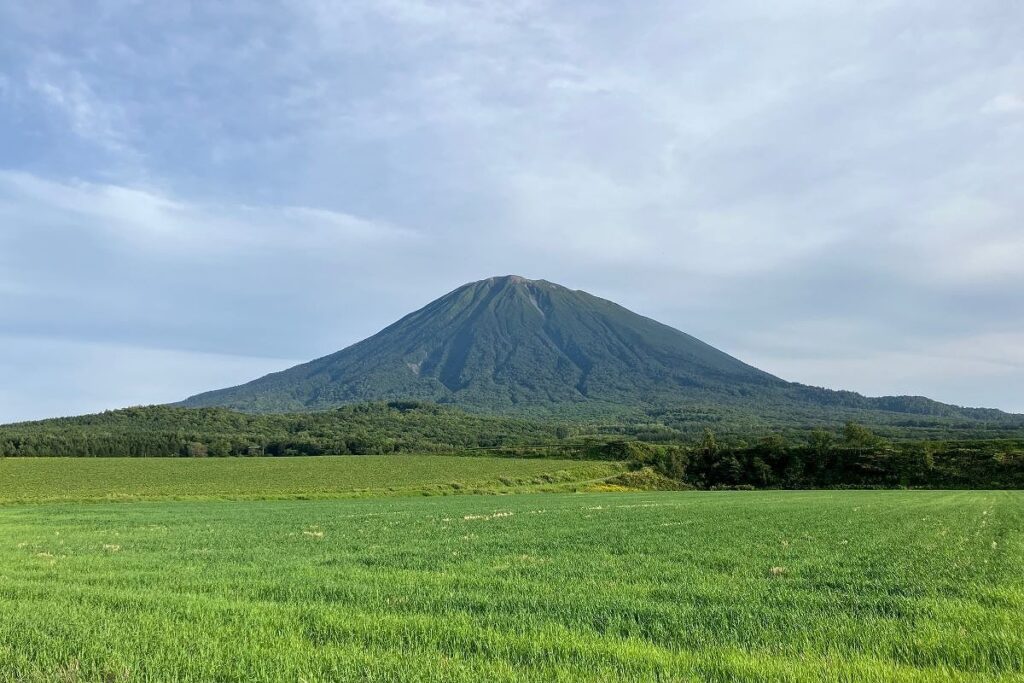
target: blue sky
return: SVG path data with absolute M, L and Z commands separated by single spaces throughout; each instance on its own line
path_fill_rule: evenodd
M 643 2 L 420 2 L 415 0 L 156 3 L 0 0 L 0 422 L 167 401 L 244 380 L 345 347 L 466 281 L 507 273 L 552 280 L 618 301 L 788 379 L 873 394 L 924 394 L 944 401 L 1024 411 L 1024 6 L 1011 0 Z

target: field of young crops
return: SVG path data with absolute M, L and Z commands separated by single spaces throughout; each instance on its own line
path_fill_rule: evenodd
M 1020 680 L 1024 670 L 1024 494 L 1018 492 L 778 492 L 542 494 L 302 501 L 212 501 L 13 505 L 0 507 L 0 680 L 469 681 L 532 680 Z
M 324 498 L 344 496 L 481 491 L 499 492 L 606 478 L 622 471 L 621 464 L 568 460 L 441 456 L 390 455 L 386 456 L 330 456 L 274 458 L 0 458 L 0 503 L 13 502 L 162 499 L 167 498 Z

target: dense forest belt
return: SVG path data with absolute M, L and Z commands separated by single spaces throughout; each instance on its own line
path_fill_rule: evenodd
M 219 408 L 188 409 L 163 406 L 132 408 L 93 415 L 0 426 L 0 456 L 67 456 L 180 457 L 324 455 L 448 452 L 529 443 L 551 443 L 566 435 L 565 429 L 549 423 L 496 416 L 475 415 L 433 405 L 396 403 L 352 406 L 326 412 L 279 415 L 252 415 Z
M 286 414 L 247 414 L 220 408 L 191 409 L 167 406 L 138 407 L 82 416 L 0 426 L 0 456 L 146 457 L 263 456 L 478 452 L 571 457 L 605 457 L 599 450 L 615 442 L 632 441 L 679 445 L 696 444 L 709 429 L 724 444 L 760 443 L 764 438 L 781 439 L 789 446 L 848 443 L 843 424 L 856 422 L 837 410 L 831 424 L 808 422 L 791 415 L 765 415 L 753 422 L 746 415 L 695 408 L 611 415 L 587 420 L 561 416 L 531 417 L 476 414 L 434 404 L 410 401 L 350 405 L 330 411 Z M 865 422 L 876 435 L 895 442 L 931 442 L 1024 441 L 1024 430 L 978 423 L 960 424 L 917 420 L 901 425 Z M 854 444 L 869 443 L 855 434 Z
M 668 478 L 698 488 L 845 488 L 1015 489 L 1024 488 L 1024 450 L 1019 443 L 997 442 L 933 443 L 929 442 L 892 444 L 879 441 L 870 445 L 792 446 L 766 440 L 753 446 L 718 446 L 713 444 L 693 447 L 660 446 L 640 443 L 625 444 L 632 468 L 646 467 Z
M 758 488 L 910 487 L 933 488 L 1024 488 L 1024 439 L 911 440 L 886 438 L 853 421 L 838 429 L 813 428 L 800 431 L 741 436 L 705 429 L 701 437 L 661 432 L 658 440 L 637 438 L 648 431 L 602 430 L 590 425 L 471 414 L 430 404 L 396 402 L 350 406 L 329 412 L 283 415 L 250 415 L 222 409 L 187 409 L 158 406 L 0 427 L 0 457 L 104 457 L 108 456 L 212 459 L 229 457 L 355 455 L 388 454 L 466 454 L 528 458 L 617 461 L 634 470 L 644 470 L 671 482 L 633 477 L 641 487 Z M 259 471 L 257 466 L 242 471 Z

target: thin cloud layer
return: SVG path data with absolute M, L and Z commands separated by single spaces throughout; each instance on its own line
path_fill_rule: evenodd
M 64 345 L 119 345 L 192 354 L 233 354 L 269 371 L 285 360 L 318 356 L 357 340 L 463 282 L 509 271 L 586 289 L 674 325 L 789 379 L 878 393 L 926 393 L 943 400 L 1024 411 L 1019 392 L 1024 376 L 1014 345 L 1024 334 L 1024 194 L 1024 10 L 1010 3 L 778 2 L 616 3 L 340 2 L 298 0 L 260 4 L 10 3 L 0 8 L 0 351 L 8 356 L 6 386 L 32 382 L 64 363 L 26 355 L 24 338 Z M 88 408 L 112 407 L 172 379 L 159 365 L 88 402 Z M 68 403 L 25 404 L 18 417 L 82 410 L 80 374 L 61 371 Z M 197 369 L 190 391 L 216 387 L 224 378 Z M 72 355 L 90 366 L 105 360 L 91 353 Z

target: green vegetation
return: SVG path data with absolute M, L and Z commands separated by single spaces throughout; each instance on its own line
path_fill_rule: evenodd
M 243 680 L 833 680 L 988 681 L 1024 678 L 1024 492 L 839 491 L 844 488 L 1024 488 L 1024 419 L 994 411 L 956 408 L 917 397 L 870 398 L 783 382 L 683 334 L 595 297 L 544 282 L 501 277 L 463 287 L 350 349 L 237 388 L 196 397 L 185 407 L 155 406 L 0 427 L 0 681 Z M 695 492 L 691 489 L 828 488 L 832 491 Z M 446 495 L 456 493 L 521 493 L 510 497 Z
M 394 402 L 390 404 L 362 404 L 319 413 L 252 415 L 217 408 L 191 409 L 158 406 L 0 427 L 0 456 L 125 456 L 184 457 L 423 453 L 466 453 L 570 459 L 623 461 L 636 468 L 649 467 L 683 485 L 701 488 L 748 486 L 763 488 L 868 487 L 1000 488 L 1024 487 L 1024 438 L 932 439 L 888 438 L 852 421 L 840 429 L 790 429 L 756 438 L 715 432 L 706 427 L 700 437 L 649 424 L 615 425 L 558 422 L 468 414 L 457 409 L 413 402 Z
M 766 437 L 751 445 L 744 443 L 723 446 L 709 429 L 700 442 L 689 446 L 658 445 L 639 442 L 608 443 L 602 450 L 610 455 L 627 460 L 635 467 L 650 467 L 667 477 L 696 488 L 827 488 L 860 487 L 893 488 L 899 487 L 989 489 L 1024 488 L 1024 441 L 904 442 L 893 443 L 876 436 L 864 426 L 849 423 L 840 438 L 822 430 L 812 432 L 806 442 L 790 444 L 779 435 Z
M 484 492 L 502 493 L 528 490 L 568 488 L 610 478 L 624 470 L 623 464 L 555 460 L 473 457 L 395 455 L 240 459 L 98 458 L 24 458 L 0 460 L 0 503 L 49 501 L 128 500 L 175 498 L 227 498 L 234 499 L 305 498 Z
M 561 420 L 634 424 L 647 412 L 648 422 L 691 435 L 709 425 L 717 431 L 755 432 L 790 427 L 838 426 L 848 421 L 898 428 L 942 430 L 1024 431 L 1024 416 L 1009 415 L 996 410 L 966 409 L 912 396 L 868 398 L 852 392 L 834 391 L 787 382 L 746 364 L 689 335 L 632 312 L 609 301 L 548 282 L 510 276 L 469 283 L 405 317 L 374 336 L 334 354 L 239 386 L 194 396 L 184 403 L 191 407 L 222 406 L 248 412 L 297 412 L 322 410 L 353 403 L 412 399 L 454 405 L 474 412 L 550 416 Z
M 475 496 L 366 500 L 32 505 L 0 509 L 0 681 L 416 680 L 751 680 L 1020 681 L 1024 664 L 1024 493 L 835 491 L 524 495 L 499 498 Z
M 553 443 L 559 431 L 556 425 L 521 419 L 467 414 L 457 410 L 411 401 L 348 406 L 332 411 L 291 415 L 251 415 L 220 409 L 191 409 L 157 406 L 111 411 L 96 415 L 55 419 L 0 427 L 0 456 L 189 456 L 194 457 L 284 455 L 363 454 L 449 452 L 528 443 Z
M 785 383 L 678 331 L 635 314 L 608 301 L 547 282 L 506 276 L 467 284 L 407 316 L 372 337 L 329 356 L 232 388 L 199 395 L 185 401 L 191 407 L 222 406 L 253 412 L 290 412 L 328 408 L 347 403 L 402 399 L 419 399 L 493 412 L 578 404 L 629 406 L 644 404 L 659 394 L 672 398 L 728 388 L 779 385 Z
M 683 445 L 697 443 L 710 428 L 727 445 L 742 445 L 751 440 L 782 438 L 785 443 L 819 445 L 823 435 L 833 443 L 848 442 L 842 422 L 773 428 L 767 423 L 744 423 L 706 412 L 700 413 L 704 419 L 685 420 L 679 417 L 681 411 L 645 413 L 618 417 L 614 421 L 490 416 L 467 413 L 455 408 L 411 401 L 396 401 L 388 403 L 357 404 L 328 411 L 292 414 L 247 414 L 220 408 L 191 409 L 166 406 L 136 407 L 97 414 L 0 426 L 0 456 L 213 456 L 368 454 L 403 452 L 446 452 L 489 449 L 494 451 L 586 454 L 596 445 L 620 442 L 624 440 Z M 929 424 L 871 427 L 871 446 L 889 441 L 900 442 L 1011 443 L 1024 444 L 1024 431 L 966 423 L 945 426 Z

